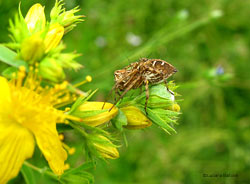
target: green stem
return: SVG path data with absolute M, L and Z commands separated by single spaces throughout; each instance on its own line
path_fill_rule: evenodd
M 42 174 L 45 174 L 55 179 L 58 179 L 58 177 L 54 174 L 52 172 L 46 171 L 43 169 L 37 167 L 33 165 L 26 161 L 24 161 L 24 165 L 25 165 L 38 172 Z
M 73 128 L 80 132 L 84 137 L 87 137 L 88 135 L 81 127 L 72 122 L 69 122 L 69 125 Z

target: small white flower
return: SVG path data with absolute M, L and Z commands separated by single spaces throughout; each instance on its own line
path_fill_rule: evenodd
M 136 35 L 133 33 L 129 32 L 128 34 L 127 32 L 126 39 L 127 41 L 130 45 L 135 46 L 139 46 L 142 42 L 142 40 L 140 36 Z

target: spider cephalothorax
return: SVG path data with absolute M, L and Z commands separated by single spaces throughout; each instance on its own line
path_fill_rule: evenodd
M 122 93 L 119 98 L 118 98 L 114 104 L 115 104 L 131 89 L 135 89 L 140 87 L 145 84 L 146 94 L 145 110 L 146 112 L 148 97 L 149 99 L 149 94 L 148 85 L 151 84 L 157 84 L 162 82 L 166 83 L 166 79 L 170 77 L 172 75 L 177 71 L 174 66 L 163 60 L 159 59 L 151 59 L 143 58 L 136 62 L 132 63 L 126 67 L 120 70 L 116 70 L 114 73 L 115 79 L 115 84 L 112 90 L 115 90 L 116 94 L 119 94 L 119 90 Z

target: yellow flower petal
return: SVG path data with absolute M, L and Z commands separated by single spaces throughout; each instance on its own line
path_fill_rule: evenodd
M 8 119 L 1 115 L 0 118 L 0 183 L 2 184 L 7 183 L 7 181 L 14 177 L 18 175 L 20 169 L 24 161 L 25 160 L 33 155 L 34 147 L 34 138 L 30 131 L 19 124 L 14 122 L 12 122 Z
M 3 77 L 0 76 L 0 84 L 1 88 L 0 93 L 0 107 L 4 107 L 5 108 L 0 108 L 0 112 L 6 112 L 10 110 L 9 107 L 10 109 L 10 104 L 9 106 L 11 99 L 10 90 L 7 80 Z
M 82 121 L 88 125 L 91 126 L 97 126 L 104 123 L 108 121 L 117 115 L 118 111 L 118 108 L 114 106 L 110 112 L 109 109 L 114 105 L 110 103 L 105 103 L 105 105 L 103 109 L 107 109 L 109 111 L 101 113 L 96 115 L 84 118 L 82 118 Z M 102 105 L 103 107 L 104 102 L 90 102 L 88 101 L 81 105 L 80 106 L 78 110 L 84 113 L 84 111 L 91 111 L 98 110 L 102 110 Z
M 21 66 L 16 76 L 17 77 L 8 82 L 5 78 L 0 77 L 0 84 L 1 88 L 0 93 L 0 167 L 0 184 L 6 183 L 9 180 L 17 175 L 22 165 L 24 160 L 32 156 L 34 149 L 35 137 L 39 147 L 45 156 L 52 170 L 58 175 L 62 174 L 65 168 L 64 163 L 67 157 L 67 153 L 63 148 L 56 129 L 56 123 L 65 122 L 65 117 L 63 112 L 53 107 L 54 106 L 68 101 L 70 97 L 66 91 L 65 93 L 66 99 L 59 98 L 57 94 L 67 87 L 63 84 L 59 84 L 52 88 L 41 88 L 39 81 L 34 80 L 37 79 L 36 71 L 30 68 L 31 73 L 25 79 L 25 68 Z
M 43 125 L 36 125 L 32 131 L 35 136 L 37 144 L 48 162 L 50 167 L 53 171 L 55 174 L 60 175 L 64 172 L 64 162 L 67 158 L 67 154 L 63 147 L 56 129 L 56 124 L 54 123 L 53 125 L 49 122 L 43 122 Z M 52 122 L 56 122 L 52 120 L 51 122 Z

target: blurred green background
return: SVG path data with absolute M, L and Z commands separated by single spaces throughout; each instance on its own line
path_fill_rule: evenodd
M 113 72 L 142 57 L 159 58 L 168 61 L 180 71 L 171 78 L 180 86 L 177 91 L 182 95 L 179 99 L 184 99 L 180 103 L 182 115 L 176 128 L 178 133 L 174 135 L 167 135 L 157 127 L 151 127 L 142 131 L 126 131 L 129 146 L 120 148 L 120 159 L 104 162 L 98 162 L 97 168 L 93 170 L 97 184 L 137 183 L 148 184 L 178 184 L 191 183 L 195 184 L 208 183 L 219 184 L 223 183 L 232 184 L 250 183 L 250 65 L 249 61 L 250 37 L 249 10 L 250 0 L 199 0 L 185 0 L 181 1 L 171 0 L 87 0 L 65 0 L 67 10 L 79 4 L 81 9 L 80 13 L 86 15 L 86 21 L 80 24 L 63 38 L 67 46 L 67 51 L 75 50 L 83 55 L 77 60 L 85 66 L 77 73 L 68 70 L 68 79 L 73 83 L 84 79 L 86 75 L 90 75 L 94 78 L 92 83 L 83 86 L 83 90 L 94 89 L 100 89 L 93 100 L 103 100 L 113 85 Z M 0 42 L 8 42 L 8 19 L 13 17 L 19 4 L 18 0 L 6 1 L 0 0 L 0 16 L 1 26 Z M 24 15 L 31 5 L 38 2 L 46 6 L 47 14 L 53 5 L 55 1 L 39 1 L 31 0 L 20 3 Z M 75 143 L 77 148 L 82 149 L 81 138 L 66 138 L 67 144 Z M 225 174 L 237 175 L 237 177 L 204 177 L 204 174 Z M 81 150 L 71 158 L 73 167 L 80 161 L 75 158 L 83 158 Z M 21 175 L 13 183 L 23 182 Z M 1 64 L 1 69 L 5 68 L 5 65 Z M 41 158 L 39 152 L 37 158 Z

